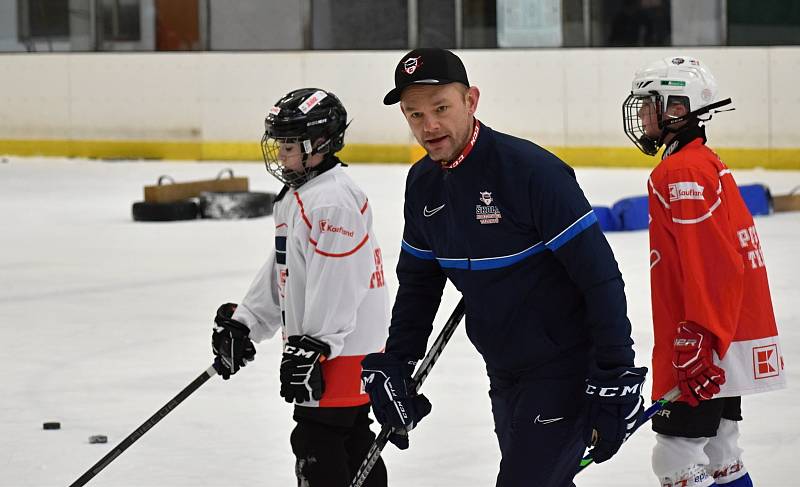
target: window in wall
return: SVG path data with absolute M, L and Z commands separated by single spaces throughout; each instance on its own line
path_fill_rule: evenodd
M 466 48 L 497 48 L 497 0 L 462 0 L 462 32 L 461 47 Z
M 69 7 L 69 0 L 18 0 L 18 36 L 21 42 L 26 42 L 37 40 L 47 40 L 68 38 L 70 34 Z
M 562 33 L 561 0 L 497 0 L 497 42 L 499 47 L 559 47 L 562 43 Z
M 592 46 L 626 47 L 631 46 L 671 46 L 671 21 L 670 0 L 606 0 L 601 2 L 597 1 L 591 3 L 592 17 Z
M 313 49 L 405 49 L 408 45 L 408 6 L 406 0 L 385 0 L 378 2 L 367 0 L 312 0 L 311 9 L 312 25 L 311 44 Z
M 768 2 L 751 0 L 728 0 L 727 7 L 728 29 L 728 45 L 800 45 L 800 3 L 795 0 L 773 0 Z
M 452 0 L 447 1 L 437 0 L 417 0 L 418 38 L 416 43 L 418 47 L 435 47 L 451 49 L 457 47 L 456 16 L 456 2 Z
M 156 0 L 156 50 L 161 51 L 174 51 L 197 50 L 201 49 L 199 7 L 198 0 Z
M 562 0 L 562 47 L 584 47 L 590 45 L 590 25 L 585 18 L 589 15 L 588 0 Z
M 141 39 L 140 12 L 140 0 L 101 0 L 100 4 L 101 12 L 99 19 L 102 25 L 103 41 L 138 41 Z

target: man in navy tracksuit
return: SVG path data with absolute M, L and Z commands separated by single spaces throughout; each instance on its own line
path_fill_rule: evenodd
M 647 368 L 635 368 L 622 278 L 611 250 L 569 166 L 536 144 L 492 130 L 474 117 L 480 92 L 469 85 L 464 65 L 454 53 L 439 49 L 416 49 L 402 58 L 395 74 L 395 88 L 383 99 L 386 105 L 398 103 L 413 133 L 428 155 L 411 167 L 406 185 L 402 250 L 397 269 L 399 284 L 385 353 L 371 354 L 362 361 L 364 382 L 378 421 L 408 431 L 431 410 L 429 401 L 408 387 L 415 363 L 423 357 L 446 279 L 450 280 L 465 297 L 467 334 L 485 360 L 490 382 L 490 397 L 502 458 L 497 486 L 570 487 L 585 446 L 594 445 L 594 460 L 601 463 L 612 456 L 641 417 L 644 408 L 640 392 Z M 395 435 L 390 439 L 401 448 L 408 447 L 407 435 Z

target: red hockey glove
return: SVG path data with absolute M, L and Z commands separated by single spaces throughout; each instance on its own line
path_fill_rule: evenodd
M 695 323 L 683 321 L 679 324 L 678 331 L 674 344 L 673 365 L 677 372 L 678 384 L 682 394 L 681 399 L 693 407 L 699 406 L 700 401 L 711 399 L 714 395 L 720 392 L 720 386 L 725 383 L 725 371 L 713 363 L 713 345 L 716 338 L 710 333 Z

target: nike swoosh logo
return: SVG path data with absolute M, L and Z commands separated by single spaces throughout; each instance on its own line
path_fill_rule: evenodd
M 423 215 L 426 217 L 430 217 L 442 209 L 446 204 L 442 204 L 442 205 L 431 210 L 428 210 L 426 205 L 423 210 Z
M 561 420 L 565 418 L 564 417 L 552 418 L 542 419 L 539 414 L 534 420 L 534 423 L 544 424 L 548 424 L 556 422 Z

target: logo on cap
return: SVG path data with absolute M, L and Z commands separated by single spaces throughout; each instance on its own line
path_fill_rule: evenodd
M 403 62 L 403 68 L 405 72 L 409 75 L 413 74 L 417 67 L 422 66 L 421 56 L 413 58 L 409 58 Z

